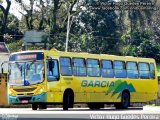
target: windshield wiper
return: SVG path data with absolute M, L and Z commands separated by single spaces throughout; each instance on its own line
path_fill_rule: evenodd
M 24 80 L 24 86 L 29 86 L 30 84 L 30 82 L 26 80 Z
M 22 70 L 22 66 L 18 64 L 20 63 L 16 62 L 15 63 L 20 71 Z
M 31 63 L 26 65 L 26 68 L 27 70 L 30 69 L 31 65 L 35 62 L 37 61 L 35 60 L 34 59 Z

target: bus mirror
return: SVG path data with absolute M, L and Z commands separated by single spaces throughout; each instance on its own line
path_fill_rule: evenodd
M 5 61 L 1 63 L 1 69 L 2 75 L 4 73 L 4 69 L 3 66 L 5 62 Z
M 4 72 L 4 69 L 2 67 L 1 71 L 3 75 Z
M 8 62 L 9 61 L 5 61 L 1 63 L 1 72 L 3 75 L 4 71 L 4 64 L 6 64 L 6 62 L 8 66 Z
M 52 60 L 50 60 L 48 61 L 49 65 L 49 71 L 53 72 L 53 68 L 54 66 Z

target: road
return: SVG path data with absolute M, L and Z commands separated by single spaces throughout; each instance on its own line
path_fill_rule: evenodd
M 76 120 L 89 119 L 140 119 L 160 119 L 160 107 L 149 107 L 139 108 L 141 107 L 134 108 L 130 108 L 126 110 L 117 110 L 114 108 L 110 108 L 107 108 L 99 110 L 92 110 L 92 111 L 87 108 L 79 108 L 69 109 L 69 111 L 63 111 L 62 108 L 49 108 L 46 110 L 40 110 L 34 111 L 30 109 L 32 108 L 0 108 L 0 118 L 4 120 L 27 120 L 32 118 L 33 119 L 34 117 L 34 120 L 44 120 L 48 119 L 53 120 L 68 120 L 72 119 Z

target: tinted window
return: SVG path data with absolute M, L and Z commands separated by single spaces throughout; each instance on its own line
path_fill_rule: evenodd
M 150 78 L 149 71 L 149 67 L 148 63 L 139 63 L 138 68 L 139 66 L 139 75 L 141 79 L 149 79 Z
M 153 63 L 151 63 L 150 66 L 150 78 L 155 79 L 155 68 Z
M 85 59 L 81 58 L 74 58 L 72 59 L 73 61 L 73 74 L 76 76 L 86 76 L 86 70 L 85 63 Z
M 60 62 L 61 74 L 64 75 L 68 75 L 66 76 L 71 75 L 72 75 L 72 70 L 71 63 L 71 59 L 66 57 L 62 57 L 60 58 Z
M 127 74 L 128 78 L 131 78 L 138 79 L 139 77 L 138 71 L 137 64 L 136 62 L 127 62 L 126 66 L 127 70 Z
M 48 60 L 47 63 L 47 73 L 48 81 L 54 81 L 59 79 L 59 74 L 58 61 L 56 60 Z
M 100 70 L 99 61 L 94 59 L 88 59 L 87 62 L 87 72 L 88 76 L 100 76 Z
M 114 78 L 112 77 L 114 77 L 114 73 L 112 63 L 112 61 L 106 60 L 102 60 L 101 64 L 102 62 L 102 68 L 101 71 L 102 69 L 101 75 L 102 73 L 102 77 Z
M 126 78 L 127 77 L 126 72 L 125 66 L 125 62 L 121 61 L 114 61 L 114 67 L 115 77 L 118 78 Z

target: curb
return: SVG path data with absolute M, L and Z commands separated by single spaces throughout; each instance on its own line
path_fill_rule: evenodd
M 160 112 L 160 106 L 143 106 L 143 110 L 146 111 L 151 111 Z

